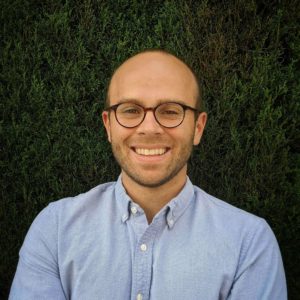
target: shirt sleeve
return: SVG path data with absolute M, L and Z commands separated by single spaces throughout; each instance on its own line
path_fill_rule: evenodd
M 59 274 L 57 248 L 57 226 L 55 216 L 52 211 L 51 206 L 47 206 L 37 217 L 32 224 L 27 234 L 19 254 L 19 260 L 16 273 L 14 278 L 9 297 L 9 300 L 50 299 L 65 300 L 66 298 L 61 283 Z
M 286 300 L 287 298 L 286 280 L 281 256 L 277 241 L 272 231 L 268 225 L 264 220 L 259 219 L 259 224 L 254 228 L 252 236 L 248 237 L 242 250 L 240 257 L 239 265 L 236 273 L 235 278 L 228 300 L 271 300 L 275 299 L 280 300 Z

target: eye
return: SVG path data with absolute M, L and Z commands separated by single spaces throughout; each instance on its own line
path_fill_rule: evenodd
M 158 111 L 157 111 L 159 115 L 167 117 L 174 117 L 182 115 L 183 111 L 182 112 L 182 108 L 180 105 L 173 103 L 168 103 L 161 105 L 158 109 Z
M 123 110 L 122 113 L 127 114 L 137 114 L 141 112 L 137 109 L 135 108 L 134 108 L 127 108 Z
M 179 112 L 175 110 L 167 109 L 169 110 L 164 110 L 160 111 L 160 113 L 170 115 L 177 115 L 181 112 Z
M 118 106 L 117 113 L 118 115 L 122 115 L 124 117 L 132 117 L 139 116 L 141 115 L 143 111 L 142 108 L 137 105 L 130 103 L 124 103 Z

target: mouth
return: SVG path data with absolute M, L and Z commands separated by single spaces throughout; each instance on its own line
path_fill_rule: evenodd
M 146 156 L 157 156 L 164 155 L 168 150 L 169 152 L 170 148 L 151 148 L 153 149 L 145 148 L 141 148 L 133 147 L 132 150 L 139 155 Z

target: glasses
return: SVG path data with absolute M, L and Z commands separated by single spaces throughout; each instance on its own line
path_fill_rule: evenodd
M 199 112 L 198 110 L 189 106 L 182 104 L 174 102 L 168 102 L 160 104 L 155 107 L 146 108 L 140 105 L 133 103 L 128 102 L 124 103 L 120 103 L 109 107 L 105 110 L 108 111 L 113 110 L 115 113 L 115 117 L 118 123 L 122 126 L 126 128 L 133 128 L 138 126 L 144 121 L 147 111 L 153 111 L 154 116 L 158 124 L 164 127 L 169 128 L 174 128 L 178 126 L 183 122 L 185 115 L 185 110 L 191 110 L 195 112 Z

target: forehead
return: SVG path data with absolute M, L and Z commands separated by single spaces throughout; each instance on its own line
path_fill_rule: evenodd
M 145 104 L 149 104 L 153 105 L 162 101 L 177 101 L 184 102 L 190 105 L 194 105 L 197 94 L 197 85 L 194 76 L 188 67 L 182 62 L 174 56 L 163 53 L 142 53 L 131 58 L 121 65 L 113 75 L 109 89 L 109 96 L 111 105 L 118 103 L 121 101 L 133 99 Z

